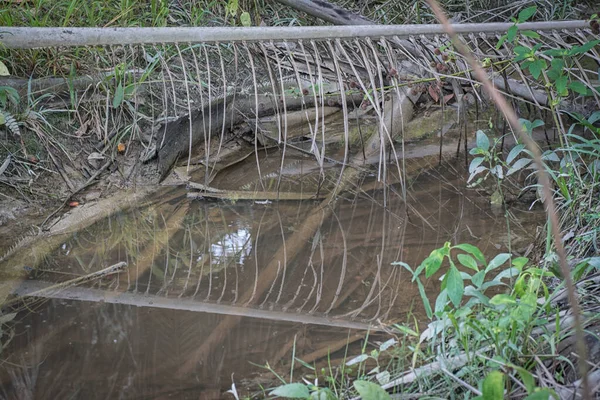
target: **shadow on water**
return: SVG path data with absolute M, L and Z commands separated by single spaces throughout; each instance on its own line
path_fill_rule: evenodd
M 332 363 L 340 362 L 345 353 L 357 354 L 361 342 L 370 328 L 372 340 L 387 340 L 386 334 L 376 334 L 382 323 L 404 322 L 413 316 L 424 321 L 418 290 L 405 270 L 390 263 L 400 260 L 414 266 L 445 241 L 468 242 L 480 247 L 488 256 L 507 249 L 507 228 L 503 211 L 494 210 L 487 199 L 464 187 L 464 178 L 449 165 L 442 170 L 426 170 L 410 182 L 409 212 L 391 184 L 384 189 L 373 177 L 367 177 L 360 188 L 336 203 L 332 213 L 322 219 L 320 227 L 298 256 L 271 261 L 280 248 L 290 245 L 289 240 L 319 203 L 311 201 L 296 202 L 226 201 L 187 200 L 183 189 L 180 198 L 165 204 L 120 213 L 73 234 L 21 283 L 17 291 L 22 297 L 37 291 L 36 300 L 16 316 L 15 336 L 3 353 L 0 394 L 8 398 L 219 398 L 230 385 L 233 373 L 239 389 L 270 385 L 273 377 L 251 364 L 268 362 L 274 369 L 289 373 L 293 350 L 297 358 L 309 363 L 322 363 L 331 352 Z M 512 207 L 511 227 L 512 250 L 527 246 L 544 214 Z M 45 290 L 48 286 L 96 271 L 121 261 L 128 262 L 127 270 L 73 287 Z M 430 278 L 426 288 L 431 294 L 437 293 L 439 282 Z M 277 268 L 267 272 L 267 265 Z

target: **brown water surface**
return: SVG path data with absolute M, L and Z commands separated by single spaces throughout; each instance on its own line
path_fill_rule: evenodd
M 222 398 L 234 379 L 239 391 L 271 384 L 273 376 L 250 363 L 268 364 L 284 375 L 289 372 L 293 351 L 301 361 L 322 363 L 331 350 L 333 362 L 340 362 L 348 342 L 359 345 L 369 327 L 375 331 L 381 323 L 406 322 L 413 316 L 424 322 L 425 318 L 416 286 L 405 269 L 390 264 L 398 259 L 416 267 L 432 250 L 447 242 L 477 244 L 489 257 L 507 249 L 507 222 L 503 212 L 490 206 L 488 199 L 466 188 L 458 165 L 449 164 L 442 169 L 425 170 L 410 181 L 408 208 L 400 197 L 398 184 L 383 189 L 373 177 L 367 177 L 361 187 L 335 203 L 331 214 L 324 211 L 319 229 L 301 247 L 300 254 L 294 257 L 283 251 L 283 257 L 274 261 L 275 254 L 293 245 L 289 238 L 303 227 L 308 215 L 319 207 L 319 201 L 287 202 L 187 200 L 183 188 L 180 197 L 169 202 L 116 215 L 73 234 L 21 283 L 18 292 L 23 295 L 124 261 L 129 264 L 126 271 L 78 286 L 49 291 L 15 317 L 14 338 L 2 353 L 1 396 L 11 399 L 157 399 L 161 398 L 196 399 Z M 539 212 L 512 206 L 510 227 L 513 250 L 527 247 L 544 216 Z M 436 296 L 440 282 L 432 278 L 425 284 L 430 297 Z M 388 339 L 387 334 L 373 334 L 369 341 Z M 348 355 L 355 355 L 361 347 L 350 347 Z

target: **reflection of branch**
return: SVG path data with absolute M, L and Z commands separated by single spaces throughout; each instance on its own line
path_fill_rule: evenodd
M 330 318 L 277 311 L 263 310 L 237 306 L 201 302 L 191 299 L 169 298 L 148 294 L 133 293 L 129 292 L 121 293 L 117 296 L 111 291 L 82 287 L 66 287 L 59 291 L 50 290 L 54 286 L 46 287 L 46 282 L 27 280 L 14 292 L 22 297 L 39 297 L 100 302 L 174 310 L 181 310 L 233 316 L 240 316 L 298 323 L 350 329 L 378 331 L 377 327 L 364 323 Z
M 127 266 L 127 262 L 120 262 L 118 263 L 98 271 L 63 282 L 52 285 L 27 294 L 28 297 L 43 297 L 52 296 L 53 292 L 59 291 L 88 281 L 101 278 L 114 273 L 120 272 Z M 3 304 L 2 307 L 7 307 L 15 304 L 22 300 L 20 296 Z

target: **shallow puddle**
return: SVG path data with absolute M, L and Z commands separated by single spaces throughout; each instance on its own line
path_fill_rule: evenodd
M 410 181 L 408 208 L 398 195 L 399 185 L 390 185 L 385 191 L 370 176 L 357 191 L 337 201 L 331 213 L 319 209 L 319 201 L 288 202 L 188 200 L 182 188 L 181 196 L 166 203 L 118 214 L 72 235 L 21 283 L 17 291 L 20 295 L 36 294 L 37 300 L 15 317 L 14 337 L 2 354 L 2 397 L 23 399 L 94 398 L 156 398 L 201 399 L 221 398 L 234 379 L 239 391 L 252 390 L 272 384 L 273 375 L 251 364 L 268 364 L 281 373 L 289 373 L 293 351 L 298 359 L 321 366 L 331 352 L 332 363 L 340 362 L 345 353 L 356 355 L 368 328 L 375 332 L 381 324 L 425 319 L 416 285 L 410 283 L 411 276 L 402 267 L 390 265 L 399 259 L 415 267 L 434 249 L 446 242 L 476 244 L 489 256 L 507 250 L 507 228 L 503 211 L 491 208 L 489 201 L 472 190 L 464 190 L 464 180 L 456 171 L 465 167 L 448 165 L 442 170 L 424 172 Z M 537 226 L 543 222 L 543 213 L 513 207 L 510 228 L 513 248 L 518 250 L 531 243 Z M 48 287 L 110 266 L 122 261 L 129 263 L 124 271 L 72 287 Z M 317 231 L 306 233 L 307 220 L 321 214 Z M 439 281 L 430 278 L 425 287 L 432 297 L 438 292 Z M 387 340 L 386 334 L 371 333 L 370 341 Z

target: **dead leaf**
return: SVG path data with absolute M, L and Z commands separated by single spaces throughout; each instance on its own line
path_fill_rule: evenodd
M 437 90 L 433 85 L 429 85 L 428 88 L 428 92 L 431 97 L 434 101 L 436 104 L 439 100 L 439 96 L 437 92 Z
M 126 149 L 126 147 L 124 143 L 119 143 L 117 147 L 117 151 L 120 153 L 124 153 Z
M 452 94 L 445 95 L 443 98 L 444 105 L 445 104 L 447 104 L 449 100 L 450 100 L 454 97 L 454 93 L 450 93 Z
M 84 122 L 75 133 L 75 136 L 80 137 L 87 133 L 88 128 L 90 124 L 90 121 L 88 120 Z
M 79 206 L 79 202 L 75 201 L 72 201 L 71 203 L 70 201 L 68 205 L 71 207 L 75 207 Z

